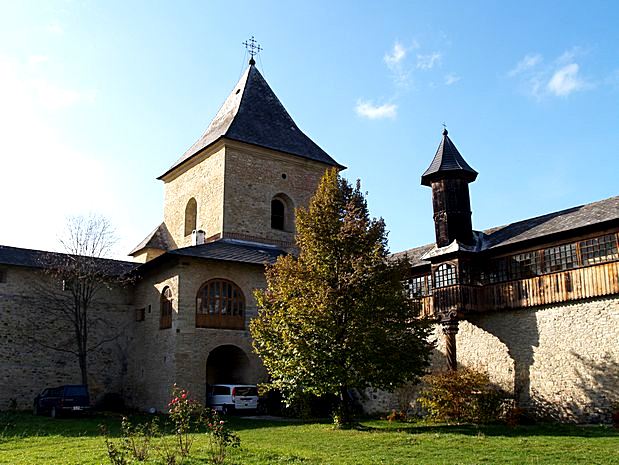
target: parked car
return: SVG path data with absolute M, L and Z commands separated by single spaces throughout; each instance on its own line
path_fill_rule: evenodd
M 33 411 L 34 415 L 41 415 L 48 414 L 53 418 L 70 413 L 82 413 L 90 410 L 90 399 L 87 386 L 83 385 L 65 385 L 57 387 L 44 389 L 34 400 Z
M 258 407 L 258 391 L 256 385 L 219 384 L 208 386 L 207 393 L 207 405 L 216 410 L 226 414 L 235 412 L 254 413 Z

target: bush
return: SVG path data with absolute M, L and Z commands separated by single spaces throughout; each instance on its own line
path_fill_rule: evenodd
M 467 368 L 462 368 L 456 371 L 450 371 L 427 375 L 423 377 L 425 387 L 421 392 L 418 401 L 427 411 L 431 419 L 443 421 L 453 421 L 477 423 L 486 423 L 499 420 L 502 416 L 503 405 L 506 397 L 500 389 L 491 383 L 487 374 Z

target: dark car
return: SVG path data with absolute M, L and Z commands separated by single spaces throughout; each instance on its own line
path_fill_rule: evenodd
M 33 408 L 33 414 L 38 415 L 49 414 L 53 419 L 64 414 L 85 412 L 90 410 L 90 399 L 87 386 L 83 385 L 64 385 L 54 388 L 49 388 L 45 389 L 35 398 Z

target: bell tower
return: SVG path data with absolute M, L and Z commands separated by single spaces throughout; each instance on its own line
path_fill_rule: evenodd
M 472 225 L 470 200 L 468 184 L 476 180 L 478 173 L 467 164 L 449 137 L 447 129 L 443 129 L 443 137 L 432 162 L 421 178 L 421 184 L 431 188 L 434 217 L 436 242 L 437 247 L 444 247 L 450 244 L 455 240 L 465 245 L 473 245 L 474 241 Z

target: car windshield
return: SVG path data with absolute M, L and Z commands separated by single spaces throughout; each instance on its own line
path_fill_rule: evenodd
M 65 396 L 87 396 L 88 394 L 86 386 L 67 386 L 65 389 Z
M 258 396 L 257 388 L 255 387 L 250 386 L 246 386 L 244 387 L 237 387 L 235 388 L 235 392 L 237 396 Z
M 225 386 L 214 386 L 212 392 L 213 395 L 229 395 L 230 393 L 230 388 Z

